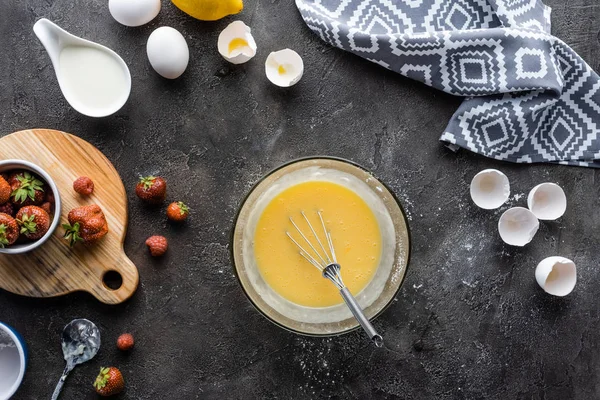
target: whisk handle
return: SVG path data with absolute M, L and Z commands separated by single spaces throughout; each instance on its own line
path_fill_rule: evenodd
M 345 287 L 340 290 L 340 294 L 356 319 L 362 327 L 369 337 L 374 343 L 378 347 L 383 347 L 383 338 L 377 332 L 370 322 L 364 314 L 360 306 L 355 299 L 348 289 Z

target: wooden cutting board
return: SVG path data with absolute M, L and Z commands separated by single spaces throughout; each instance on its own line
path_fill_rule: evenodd
M 0 159 L 20 159 L 29 161 L 43 168 L 54 180 L 59 190 L 62 202 L 61 221 L 53 236 L 41 247 L 29 253 L 18 255 L 0 254 L 0 288 L 21 295 L 33 297 L 54 297 L 77 291 L 87 291 L 103 303 L 118 304 L 131 297 L 137 287 L 139 278 L 137 269 L 124 253 L 123 246 L 127 224 L 127 199 L 124 187 L 119 175 L 109 160 L 93 145 L 75 136 L 55 130 L 34 129 L 13 133 L 0 139 Z M 77 245 L 72 250 L 62 237 L 64 230 L 60 225 L 67 222 L 67 214 L 72 208 L 95 203 L 101 207 L 107 219 L 109 232 L 101 242 L 91 247 Z M 78 176 L 88 176 L 94 181 L 95 189 L 91 197 L 82 197 L 73 191 L 72 184 Z M 116 290 L 111 289 L 103 282 L 107 271 L 115 271 L 122 277 L 122 285 Z

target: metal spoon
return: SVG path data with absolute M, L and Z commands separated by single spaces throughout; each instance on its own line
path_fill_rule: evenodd
M 52 396 L 52 400 L 57 400 L 66 379 L 68 375 L 76 365 L 81 364 L 93 358 L 97 353 L 100 347 L 100 332 L 94 323 L 86 319 L 76 319 L 67 324 L 63 331 L 61 341 L 64 358 L 66 361 L 66 366 Z

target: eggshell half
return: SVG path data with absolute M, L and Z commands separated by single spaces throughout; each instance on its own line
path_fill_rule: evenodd
M 552 183 L 543 183 L 534 187 L 530 192 L 527 199 L 528 207 L 536 216 L 539 220 L 555 220 L 561 217 L 565 213 L 567 205 L 566 195 L 563 190 L 559 185 Z
M 504 212 L 500 218 L 498 225 L 498 230 L 501 237 L 504 242 L 510 245 L 517 246 L 524 246 L 532 240 L 539 228 L 539 221 L 531 211 L 523 207 L 513 207 Z
M 241 64 L 247 62 L 255 56 L 257 49 L 256 43 L 251 33 L 251 29 L 241 21 L 234 21 L 225 28 L 220 34 L 218 40 L 218 51 L 226 60 L 234 64 Z
M 498 170 L 492 169 L 486 169 L 475 175 L 471 182 L 470 189 L 471 198 L 478 207 L 485 209 L 495 209 L 503 205 L 508 200 L 510 193 L 510 184 L 507 176 Z
M 265 67 L 267 78 L 274 84 L 281 87 L 289 87 L 294 85 L 302 78 L 304 70 L 303 60 L 298 53 L 290 49 L 284 49 L 279 51 L 270 53 L 265 63 Z
M 185 39 L 182 34 L 175 29 L 170 27 L 159 27 L 149 37 L 147 43 L 147 53 L 150 63 L 154 70 L 162 76 L 169 79 L 175 79 L 182 75 L 186 69 L 189 61 L 189 49 Z
M 535 273 L 536 280 L 540 287 L 546 292 L 555 296 L 566 296 L 573 290 L 576 284 L 577 278 L 576 266 L 574 262 L 566 258 L 557 256 L 553 256 L 545 259 L 540 262 L 536 268 Z

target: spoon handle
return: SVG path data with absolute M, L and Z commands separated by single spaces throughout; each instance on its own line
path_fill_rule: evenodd
M 51 400 L 57 400 L 61 391 L 65 381 L 68 375 L 72 369 L 67 365 L 64 370 L 62 375 L 58 382 L 53 394 Z

